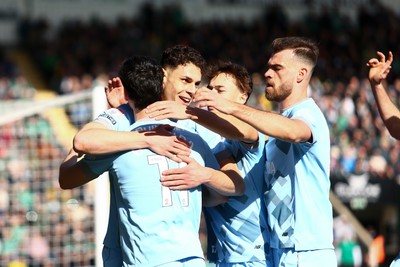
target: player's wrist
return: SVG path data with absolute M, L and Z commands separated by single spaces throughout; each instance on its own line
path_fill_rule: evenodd
M 151 146 L 151 137 L 147 136 L 145 131 L 135 131 L 130 133 L 132 133 L 132 140 L 130 143 L 132 144 L 130 148 L 131 149 L 139 149 L 150 148 Z
M 206 170 L 207 171 L 203 173 L 206 174 L 202 176 L 202 184 L 206 185 L 207 186 L 212 188 L 212 184 L 214 179 L 213 177 L 215 176 L 216 172 L 217 171 L 208 167 L 204 167 Z
M 378 82 L 371 82 L 371 87 L 374 91 L 385 90 L 384 85 L 383 87 L 382 81 Z

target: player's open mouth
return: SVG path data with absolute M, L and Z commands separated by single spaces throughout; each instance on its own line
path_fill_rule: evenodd
M 182 101 L 184 105 L 189 105 L 191 102 L 192 98 L 182 97 L 179 98 L 182 100 Z
M 274 86 L 270 84 L 266 84 L 265 88 L 266 90 L 274 88 L 272 87 Z

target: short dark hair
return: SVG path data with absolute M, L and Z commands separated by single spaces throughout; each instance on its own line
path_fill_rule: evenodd
M 155 60 L 146 56 L 132 56 L 124 61 L 119 71 L 119 76 L 126 91 L 128 98 L 134 102 L 135 108 L 140 110 L 157 101 L 160 101 L 163 89 L 162 85 L 163 81 L 163 73 L 161 65 Z
M 247 93 L 248 97 L 250 96 L 253 90 L 253 85 L 251 77 L 246 68 L 238 64 L 227 61 L 219 61 L 209 66 L 207 73 L 207 78 L 210 80 L 216 76 L 222 73 L 231 75 L 235 80 L 236 84 L 241 91 L 242 92 Z
M 319 49 L 316 43 L 312 40 L 308 38 L 304 37 L 283 37 L 274 39 L 271 45 L 272 50 L 272 54 L 275 54 L 281 51 L 288 49 L 293 49 L 296 56 L 303 59 L 308 62 L 313 68 L 316 66 L 319 54 Z
M 168 68 L 176 68 L 180 65 L 183 65 L 191 63 L 200 68 L 202 72 L 205 70 L 206 62 L 204 58 L 199 51 L 191 47 L 182 45 L 175 45 L 164 50 L 161 59 L 161 64 L 164 69 Z

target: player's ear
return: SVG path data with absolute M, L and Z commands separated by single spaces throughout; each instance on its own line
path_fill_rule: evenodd
M 167 70 L 164 68 L 162 68 L 163 72 L 163 88 L 164 86 L 165 85 L 168 74 Z
M 248 98 L 249 97 L 247 93 L 244 92 L 240 94 L 239 99 L 239 100 L 241 104 L 245 104 L 247 102 Z
M 307 75 L 309 71 L 307 68 L 300 68 L 298 72 L 297 78 L 297 82 L 299 83 L 303 81 Z

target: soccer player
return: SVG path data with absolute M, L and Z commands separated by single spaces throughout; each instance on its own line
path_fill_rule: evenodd
M 257 141 L 248 142 L 226 139 L 224 143 L 225 149 L 218 154 L 221 158 L 222 153 L 228 153 L 227 157 L 232 156 L 238 165 L 245 182 L 245 193 L 241 196 L 230 196 L 226 203 L 212 207 L 205 207 L 205 213 L 212 230 L 208 232 L 208 257 L 210 262 L 215 262 L 218 267 L 237 265 L 246 266 L 270 266 L 268 261 L 269 255 L 269 236 L 266 215 L 266 210 L 263 206 L 262 198 L 263 186 L 263 174 L 265 166 L 264 150 L 265 144 L 265 134 L 258 133 Z M 244 67 L 231 63 L 221 63 L 214 66 L 209 74 L 211 78 L 208 88 L 216 91 L 225 98 L 245 105 L 252 91 L 252 84 L 250 75 Z M 215 242 L 212 242 L 212 236 L 215 236 Z
M 217 158 L 233 157 L 244 178 L 245 186 L 245 193 L 241 196 L 231 196 L 223 204 L 209 206 L 204 209 L 208 228 L 208 249 L 207 254 L 209 262 L 214 262 L 218 266 L 271 266 L 269 260 L 269 236 L 265 208 L 262 201 L 265 163 L 264 151 L 265 143 L 265 136 L 252 128 L 257 137 L 252 139 L 235 140 L 225 139 L 214 151 L 218 151 Z M 252 92 L 252 83 L 250 75 L 244 67 L 230 62 L 221 61 L 211 66 L 208 74 L 210 81 L 206 90 L 213 90 L 220 96 L 236 103 L 245 104 Z M 164 102 L 156 102 L 146 109 L 150 116 L 161 119 L 166 117 L 181 118 L 190 118 L 229 137 L 232 126 L 247 128 L 240 120 L 240 124 L 232 122 L 232 118 L 215 110 L 211 112 L 189 107 L 185 114 L 178 114 Z M 180 169 L 173 169 L 166 171 L 162 180 L 166 186 L 176 178 L 185 170 Z M 249 133 L 253 131 L 248 129 Z
M 94 178 L 106 171 L 110 173 L 118 209 L 120 238 L 124 266 L 205 266 L 200 242 L 198 236 L 202 203 L 200 186 L 187 190 L 173 191 L 161 185 L 160 176 L 162 171 L 182 164 L 155 153 L 148 149 L 139 149 L 113 154 L 94 156 L 87 156 L 79 162 L 80 169 L 85 172 L 87 177 Z M 177 125 L 171 121 L 159 121 L 149 120 L 143 109 L 154 101 L 161 100 L 163 73 L 160 65 L 145 57 L 135 57 L 125 61 L 120 71 L 120 77 L 135 113 L 136 121 L 130 128 L 135 131 L 150 130 L 160 124 Z M 190 158 L 184 160 L 190 164 L 199 164 L 218 170 L 219 165 L 210 148 L 198 135 L 174 126 L 172 133 L 189 143 L 191 148 Z M 64 179 L 69 179 L 65 176 L 60 179 L 61 184 Z M 202 175 L 210 172 L 203 170 Z
M 370 67 L 368 78 L 370 82 L 373 94 L 375 98 L 380 115 L 383 121 L 391 136 L 400 141 L 400 111 L 395 105 L 390 98 L 383 85 L 383 82 L 386 78 L 390 71 L 393 60 L 393 53 L 389 51 L 387 61 L 384 54 L 378 51 L 377 54 L 379 58 L 372 58 L 367 62 L 367 66 Z M 391 263 L 390 267 L 400 267 L 400 252 L 397 257 Z
M 182 161 L 175 155 L 189 155 L 188 150 L 182 140 L 171 135 L 169 131 L 170 127 L 161 125 L 149 131 L 128 131 L 129 127 L 134 121 L 134 115 L 129 105 L 123 104 L 117 108 L 111 109 L 103 113 L 94 121 L 84 126 L 74 138 L 74 148 L 60 167 L 60 175 L 67 175 L 67 170 L 76 164 L 80 153 L 89 154 L 102 154 L 141 148 L 148 148 L 155 152 L 169 157 L 177 161 Z M 180 103 L 181 108 L 185 109 L 201 81 L 201 74 L 206 62 L 198 51 L 190 47 L 177 45 L 165 50 L 161 60 L 164 75 L 163 82 L 163 93 L 162 97 Z M 220 177 L 207 182 L 207 177 L 200 172 L 193 172 L 196 176 L 192 176 L 192 187 L 205 183 L 213 188 L 217 188 L 222 194 L 233 195 L 241 195 L 244 190 L 244 184 L 241 177 L 233 169 L 236 165 L 232 162 L 228 162 L 221 168 L 230 174 L 230 178 L 226 180 Z M 115 223 L 118 219 L 115 213 L 115 207 L 114 190 L 111 183 L 110 188 L 110 208 L 109 221 L 106 236 L 104 240 L 103 259 L 105 266 L 120 266 L 120 245 L 118 239 L 118 227 Z M 197 124 L 183 122 L 185 127 L 194 132 L 200 133 L 210 146 L 215 145 L 219 142 L 219 136 Z M 68 179 L 64 180 L 63 188 L 72 188 L 82 185 L 91 179 L 77 175 L 73 175 Z M 116 78 L 110 81 L 109 88 L 114 87 L 123 90 L 121 81 Z M 117 101 L 122 99 L 124 103 L 126 97 L 118 97 Z M 185 170 L 191 169 L 185 166 Z
M 307 91 L 312 73 L 317 61 L 319 51 L 315 42 L 303 37 L 276 38 L 272 43 L 272 54 L 268 62 L 268 69 L 264 74 L 267 83 L 265 93 L 267 99 L 279 103 L 280 107 L 280 114 L 255 109 L 248 106 L 224 99 L 214 92 L 207 90 L 201 90 L 196 93 L 194 101 L 200 101 L 200 107 L 207 106 L 236 117 L 251 125 L 258 130 L 269 137 L 266 147 L 266 167 L 265 176 L 266 188 L 264 196 L 268 214 L 268 223 L 271 230 L 271 256 L 275 266 L 327 266 L 336 267 L 337 263 L 333 245 L 333 221 L 332 208 L 329 198 L 330 183 L 329 176 L 330 142 L 329 130 L 323 114 L 312 98 L 308 98 Z

